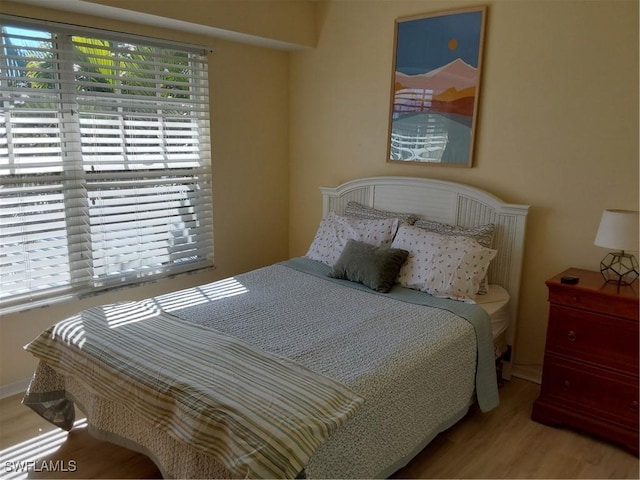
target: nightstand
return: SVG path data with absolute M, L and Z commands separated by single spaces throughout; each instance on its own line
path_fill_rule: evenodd
M 621 444 L 638 456 L 639 428 L 639 319 L 638 282 L 630 286 L 619 286 L 604 282 L 601 273 L 571 268 L 546 281 L 549 294 L 549 313 L 541 391 L 539 398 L 534 403 L 531 419 L 548 425 L 572 427 Z M 578 284 L 564 284 L 559 280 L 564 276 L 579 276 Z

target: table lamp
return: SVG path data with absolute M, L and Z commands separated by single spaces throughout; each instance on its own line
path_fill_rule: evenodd
M 606 209 L 603 213 L 594 243 L 598 246 L 618 250 L 607 254 L 600 263 L 600 271 L 606 282 L 616 283 L 620 285 L 629 285 L 635 281 L 639 275 L 637 259 L 633 255 L 624 252 L 628 250 L 639 251 L 639 211 Z

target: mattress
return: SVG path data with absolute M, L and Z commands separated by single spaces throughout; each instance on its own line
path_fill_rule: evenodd
M 499 336 L 505 332 L 509 325 L 510 321 L 509 310 L 508 312 L 510 295 L 504 288 L 498 285 L 493 284 L 489 286 L 488 294 L 476 296 L 476 303 L 484 309 L 490 315 L 493 335 L 495 341 Z

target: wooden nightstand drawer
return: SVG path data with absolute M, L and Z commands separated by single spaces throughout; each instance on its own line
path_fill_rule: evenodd
M 639 324 L 634 321 L 592 313 L 551 304 L 549 315 L 549 330 L 547 338 L 547 351 L 567 356 L 573 358 L 635 374 L 639 371 L 639 361 L 638 346 Z
M 549 291 L 549 301 L 553 304 L 558 304 L 573 308 L 609 315 L 631 319 L 638 319 L 638 305 L 637 301 L 630 298 L 619 298 L 612 302 L 610 296 L 602 295 L 592 292 L 581 291 L 579 288 L 569 288 L 562 286 L 550 286 Z
M 638 419 L 638 377 L 616 374 L 563 359 L 548 354 L 545 358 L 542 389 L 542 395 L 565 408 L 572 409 L 622 425 L 637 429 L 639 424 Z
M 550 425 L 567 426 L 579 429 L 624 445 L 635 454 L 639 452 L 638 392 L 639 376 L 639 331 L 638 324 L 639 304 L 638 281 L 626 287 L 604 282 L 599 272 L 570 268 L 547 280 L 550 304 L 542 382 L 540 397 L 533 403 L 532 418 L 536 421 Z M 565 276 L 578 277 L 578 283 L 562 283 Z

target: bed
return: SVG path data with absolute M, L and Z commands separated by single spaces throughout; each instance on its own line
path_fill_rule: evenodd
M 482 190 L 450 182 L 408 177 L 374 177 L 355 180 L 334 188 L 322 188 L 323 218 L 307 255 L 199 287 L 143 300 L 88 309 L 49 328 L 25 348 L 40 360 L 23 402 L 52 423 L 69 430 L 73 425 L 74 405 L 86 414 L 91 434 L 148 455 L 166 478 L 294 478 L 384 478 L 405 465 L 439 433 L 459 421 L 475 401 L 483 412 L 497 407 L 499 400 L 494 362 L 505 346 L 513 346 L 527 207 L 505 203 Z M 438 242 L 438 258 L 445 258 L 464 245 L 463 257 L 473 254 L 474 284 L 441 291 L 441 277 L 429 277 L 433 295 L 407 285 L 421 277 L 415 237 L 422 241 Z M 458 232 L 480 230 L 491 224 L 491 247 L 483 247 Z

